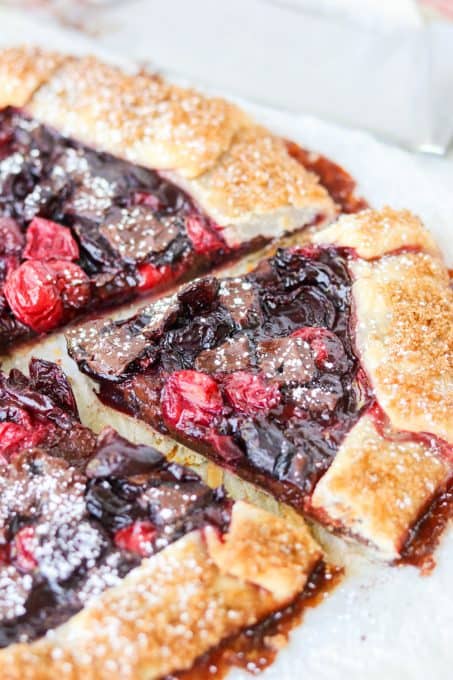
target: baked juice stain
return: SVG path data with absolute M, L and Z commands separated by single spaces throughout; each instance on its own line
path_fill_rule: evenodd
M 306 609 L 315 607 L 338 585 L 344 570 L 320 562 L 312 574 L 304 591 L 287 607 L 274 613 L 263 621 L 245 630 L 223 642 L 214 649 L 200 657 L 190 670 L 166 676 L 163 680 L 222 680 L 233 667 L 244 669 L 252 675 L 257 675 L 273 663 L 278 653 L 288 642 L 291 631 L 300 624 Z
M 396 563 L 401 564 L 407 564 L 415 566 L 420 569 L 422 574 L 426 575 L 430 574 L 436 565 L 435 559 L 433 554 L 439 543 L 441 536 L 449 523 L 453 518 L 453 480 L 450 481 L 446 490 L 435 497 L 430 504 L 425 512 L 411 530 L 401 557 Z

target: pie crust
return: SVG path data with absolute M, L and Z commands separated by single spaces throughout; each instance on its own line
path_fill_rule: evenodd
M 34 49 L 15 48 L 0 53 L 0 103 L 22 106 L 37 119 L 80 141 L 147 167 L 167 172 L 171 179 L 188 191 L 204 211 L 223 228 L 228 246 L 236 246 L 257 236 L 272 237 L 317 222 L 324 223 L 332 220 L 336 213 L 335 205 L 314 174 L 308 172 L 288 153 L 285 143 L 257 125 L 236 106 L 218 98 L 206 97 L 193 90 L 169 84 L 158 77 L 147 73 L 127 73 L 114 66 L 105 64 L 92 57 L 81 58 L 53 56 Z
M 350 275 L 353 313 L 350 331 L 361 367 L 367 377 L 369 396 L 368 404 L 339 445 L 331 462 L 303 502 L 292 503 L 299 510 L 313 515 L 323 523 L 370 546 L 385 560 L 394 560 L 401 555 L 411 530 L 434 498 L 450 486 L 453 470 L 453 435 L 451 415 L 453 411 L 453 295 L 446 270 L 433 239 L 417 218 L 408 212 L 386 208 L 381 211 L 367 210 L 355 216 L 343 216 L 333 225 L 312 235 L 311 241 L 319 249 L 338 248 L 346 260 Z M 82 331 L 75 330 L 68 335 L 70 351 L 85 371 L 105 385 L 105 376 L 96 362 L 108 362 L 109 352 L 94 350 L 87 361 L 83 361 L 76 344 L 84 337 Z M 176 302 L 174 297 L 160 300 L 154 311 L 151 304 L 146 313 L 150 324 L 159 323 Z M 268 482 L 275 475 L 259 469 L 247 479 L 274 489 Z M 210 456 L 206 448 L 184 440 L 184 444 Z M 106 324 L 95 331 L 100 336 L 109 328 Z M 114 343 L 115 333 L 110 326 L 111 337 L 109 341 Z M 274 492 L 281 501 L 280 491 Z

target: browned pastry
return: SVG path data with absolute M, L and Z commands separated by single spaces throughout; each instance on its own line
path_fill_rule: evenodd
M 316 219 L 331 220 L 335 213 L 334 204 L 316 178 L 288 154 L 285 144 L 252 121 L 237 107 L 221 99 L 206 97 L 193 90 L 178 87 L 146 73 L 128 74 L 116 67 L 104 64 L 92 57 L 79 59 L 48 56 L 44 53 L 25 49 L 2 52 L 0 56 L 0 103 L 23 106 L 39 120 L 80 141 L 150 168 L 168 171 L 170 177 L 192 195 L 207 214 L 223 227 L 227 244 L 232 245 L 253 239 L 256 235 L 274 237 L 280 233 L 300 228 Z
M 453 296 L 445 266 L 431 236 L 413 214 L 388 208 L 341 217 L 338 222 L 314 234 L 309 246 L 284 249 L 240 278 L 200 280 L 128 320 L 98 325 L 94 331 L 82 326 L 68 335 L 70 351 L 82 369 L 99 382 L 101 400 L 141 419 L 252 482 L 265 487 L 281 500 L 374 547 L 383 558 L 391 560 L 400 556 L 415 525 L 433 500 L 450 486 L 453 469 Z M 127 336 L 132 340 L 122 351 L 116 341 Z

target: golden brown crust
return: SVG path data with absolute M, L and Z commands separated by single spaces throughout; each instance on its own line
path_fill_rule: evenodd
M 440 261 L 423 252 L 386 257 L 372 263 L 358 261 L 351 264 L 355 278 L 353 293 L 356 311 L 356 343 L 364 367 L 369 377 L 378 401 L 396 429 L 432 433 L 453 444 L 453 292 L 449 285 L 447 271 Z
M 223 234 L 228 243 L 233 244 L 245 234 L 250 239 L 260 235 L 275 236 L 313 222 L 320 214 L 326 220 L 332 219 L 335 213 L 333 204 L 315 175 L 306 172 L 298 162 L 289 156 L 285 143 L 258 125 L 240 129 L 233 139 L 229 150 L 224 153 L 213 168 L 195 180 L 184 184 L 189 191 L 224 229 Z
M 316 218 L 318 224 L 329 222 L 336 214 L 335 204 L 315 177 L 290 156 L 283 142 L 252 122 L 238 107 L 222 99 L 204 96 L 194 90 L 171 85 L 160 78 L 146 73 L 127 74 L 117 67 L 101 63 L 93 57 L 79 58 L 65 58 L 60 69 L 34 73 L 33 87 L 23 87 L 20 101 L 36 118 L 81 141 L 145 166 L 170 173 L 171 178 L 190 192 L 204 209 L 224 230 L 225 239 L 230 246 L 261 236 L 274 237 L 310 224 Z M 8 70 L 9 56 L 0 53 L 0 69 Z M 7 104 L 11 96 L 0 80 L 0 95 Z
M 410 528 L 436 493 L 444 488 L 452 472 L 451 464 L 440 455 L 434 444 L 430 447 L 424 442 L 398 439 L 398 433 L 386 433 L 386 438 L 379 433 L 371 416 L 365 414 L 349 433 L 339 450 L 332 464 L 318 484 L 312 498 L 312 505 L 315 511 L 322 510 L 323 517 L 344 531 L 368 543 L 379 551 L 380 556 L 390 560 L 398 557 Z
M 92 56 L 78 59 L 71 59 L 37 92 L 28 105 L 29 110 L 37 117 L 67 134 L 138 163 L 158 169 L 172 169 L 188 177 L 197 176 L 214 164 L 218 156 L 229 147 L 233 135 L 240 125 L 247 123 L 247 117 L 237 107 L 222 99 L 205 97 L 194 90 L 171 85 L 160 78 L 146 73 L 128 74 L 114 66 L 103 63 Z
M 199 530 L 178 541 L 131 572 L 119 586 L 109 589 L 72 619 L 49 635 L 31 644 L 17 644 L 0 651 L 1 680 L 54 680 L 59 677 L 69 680 L 154 680 L 176 670 L 190 668 L 197 657 L 223 639 L 254 623 L 284 605 L 302 590 L 309 575 L 321 555 L 304 527 L 290 528 L 280 519 L 239 502 L 233 510 L 233 535 L 226 537 L 228 549 L 233 558 L 232 565 L 242 564 L 239 577 L 232 573 L 231 564 L 224 565 L 211 557 L 209 545 Z M 242 542 L 247 539 L 263 556 L 267 550 L 273 568 L 284 573 L 293 568 L 295 577 L 293 584 L 288 580 L 283 592 L 272 590 L 272 583 L 268 582 L 268 589 L 255 584 L 255 576 L 261 581 L 262 573 L 254 565 Z M 262 521 L 274 528 L 269 534 L 264 534 L 260 527 Z M 235 556 L 235 535 L 239 536 L 238 548 Z M 302 546 L 309 546 L 306 555 Z
M 0 108 L 10 105 L 20 107 L 27 103 L 35 90 L 43 83 L 47 81 L 51 75 L 64 60 L 63 56 L 55 53 L 45 52 L 35 47 L 18 47 L 3 50 L 0 54 Z
M 439 256 L 439 250 L 433 238 L 418 217 L 406 210 L 397 210 L 387 207 L 379 211 L 371 210 L 365 210 L 355 215 L 344 215 L 339 220 L 329 227 L 314 235 L 313 242 L 321 244 L 333 244 L 354 249 L 358 256 L 365 259 L 372 259 L 381 257 L 386 254 L 406 249 L 419 249 L 434 256 Z

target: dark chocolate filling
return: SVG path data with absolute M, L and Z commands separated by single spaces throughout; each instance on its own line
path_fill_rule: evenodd
M 355 353 L 351 336 L 351 281 L 347 264 L 349 252 L 333 248 L 282 249 L 249 275 L 236 279 L 219 280 L 206 278 L 189 285 L 170 302 L 166 314 L 151 306 L 129 321 L 110 324 L 90 335 L 83 328 L 69 338 L 69 349 L 81 368 L 100 381 L 100 397 L 106 403 L 149 422 L 161 432 L 167 432 L 248 479 L 269 489 L 277 496 L 301 509 L 304 501 L 331 463 L 344 437 L 373 399 Z M 122 355 L 119 347 L 128 347 Z

